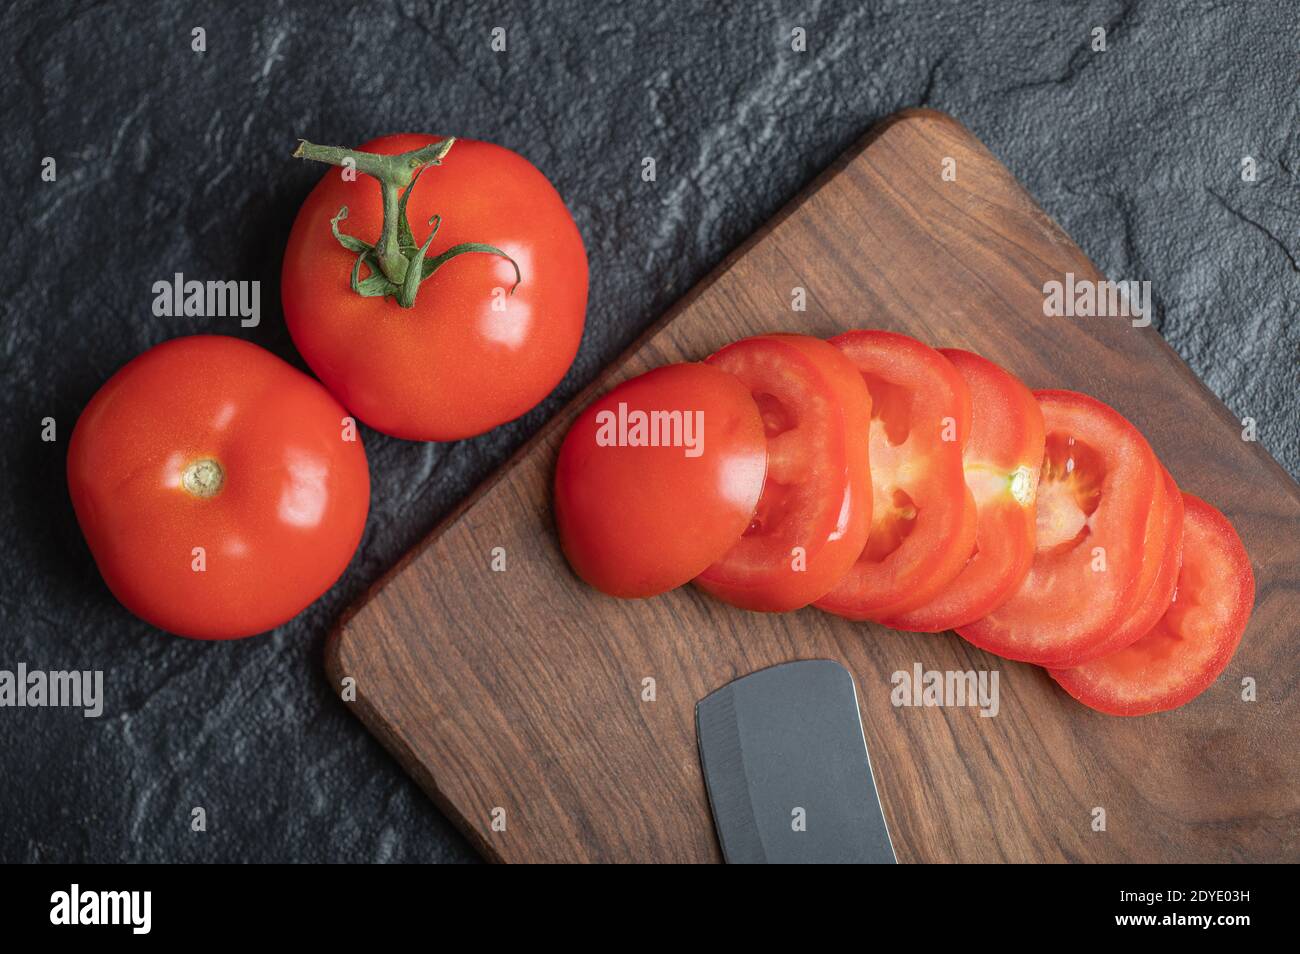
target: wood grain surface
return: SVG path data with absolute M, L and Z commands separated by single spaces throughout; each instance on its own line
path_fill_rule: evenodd
M 1049 318 L 1042 315 L 1045 281 L 1103 277 L 992 155 L 954 119 L 932 111 L 908 111 L 878 126 L 694 290 L 381 582 L 340 624 L 327 643 L 327 668 L 333 685 L 356 679 L 355 712 L 488 859 L 504 861 L 719 861 L 693 730 L 695 702 L 734 677 L 787 660 L 837 658 L 853 672 L 882 803 L 900 861 L 1300 861 L 1300 762 L 1296 681 L 1300 572 L 1300 490 L 1151 328 L 1134 328 L 1126 318 Z M 858 326 L 910 333 L 932 345 L 972 349 L 1008 367 L 1031 386 L 1089 391 L 1116 407 L 1144 432 L 1181 486 L 1222 508 L 1239 530 L 1256 569 L 1257 606 L 1238 653 L 1212 689 L 1179 711 L 1132 719 L 1102 716 L 1072 701 L 1040 669 L 987 655 L 951 635 L 904 634 L 807 610 L 785 615 L 752 614 L 718 603 L 691 587 L 642 602 L 603 597 L 573 577 L 557 545 L 549 506 L 556 450 L 571 419 L 588 400 L 620 380 L 667 362 L 699 359 L 737 337 L 780 330 L 827 336 Z M 889 676 L 920 662 L 928 670 L 997 670 L 1001 711 L 987 719 L 974 708 L 894 708 Z M 1241 700 L 1244 677 L 1258 681 L 1258 701 Z M 807 289 L 807 311 L 791 310 L 793 288 Z M 956 160 L 956 181 L 940 178 L 945 156 Z M 506 571 L 491 569 L 496 547 L 505 548 Z M 656 701 L 641 699 L 645 678 L 655 679 Z M 1106 831 L 1093 831 L 1094 808 L 1105 809 Z M 505 831 L 492 829 L 493 809 L 504 809 Z

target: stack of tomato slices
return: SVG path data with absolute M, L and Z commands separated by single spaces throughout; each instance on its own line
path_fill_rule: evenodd
M 987 652 L 1044 667 L 1071 696 L 1100 712 L 1133 716 L 1176 708 L 1204 691 L 1227 666 L 1254 604 L 1254 584 L 1249 559 L 1232 525 L 1208 504 L 1181 491 L 1141 433 L 1112 407 L 1084 394 L 1058 390 L 1031 391 L 1007 369 L 965 350 L 937 350 L 902 334 L 864 329 L 826 340 L 793 334 L 762 335 L 729 344 L 701 363 L 670 365 L 626 381 L 593 403 L 575 420 L 559 452 L 554 505 L 560 541 L 572 567 L 587 583 L 615 597 L 650 597 L 691 581 L 716 598 L 745 609 L 776 612 L 808 606 L 902 630 L 956 633 Z

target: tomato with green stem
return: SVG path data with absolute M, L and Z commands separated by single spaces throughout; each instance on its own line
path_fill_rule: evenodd
M 562 199 L 540 171 L 515 152 L 490 143 L 420 135 L 399 135 L 376 138 L 357 151 L 302 142 L 294 155 L 342 167 L 327 174 L 306 199 L 293 226 L 284 257 L 281 290 L 286 321 L 296 346 L 316 375 L 360 420 L 389 435 L 416 440 L 455 440 L 485 432 L 530 410 L 552 390 L 571 366 L 582 334 L 588 287 L 587 260 L 581 237 Z

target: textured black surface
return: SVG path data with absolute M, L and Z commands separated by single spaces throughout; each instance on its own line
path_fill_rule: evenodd
M 1300 471 L 1297 148 L 1295 8 L 1293 2 L 1038 2 L 1020 4 L 823 2 L 802 13 L 772 1 L 735 6 L 665 2 L 644 13 L 627 4 L 351 4 L 21 3 L 3 15 L 0 159 L 4 170 L 3 367 L 0 668 L 105 669 L 107 712 L 96 721 L 64 709 L 0 709 L 0 860 L 472 860 L 465 843 L 327 689 L 321 664 L 323 636 L 342 609 L 659 314 L 876 121 L 903 107 L 927 104 L 951 112 L 981 137 L 1111 278 L 1151 279 L 1159 329 L 1236 415 L 1256 418 L 1262 442 L 1293 475 Z M 150 344 L 207 330 L 244 336 L 299 364 L 278 311 L 278 264 L 295 211 L 322 169 L 287 159 L 297 136 L 350 145 L 392 131 L 432 131 L 493 140 L 525 153 L 563 193 L 588 244 L 592 278 L 586 337 L 573 370 L 550 400 L 518 422 L 477 440 L 437 447 L 364 434 L 375 486 L 368 532 L 345 579 L 298 619 L 271 635 L 231 644 L 194 643 L 162 635 L 123 611 L 100 581 L 66 498 L 66 439 L 85 401 L 114 370 Z M 201 278 L 262 281 L 262 326 L 244 331 L 234 319 L 154 318 L 151 284 L 178 271 Z M 657 157 L 658 182 L 640 181 L 641 157 Z M 58 159 L 57 182 L 39 181 L 43 156 Z M 190 832 L 192 807 L 206 807 L 208 832 Z M 508 52 L 489 49 L 492 27 L 507 28 Z M 59 441 L 40 441 L 43 417 L 57 418 Z M 1107 52 L 1089 50 L 1090 30 L 1107 28 Z M 790 50 L 793 27 L 808 30 L 808 52 Z M 1258 162 L 1258 182 L 1241 181 L 1242 156 Z M 190 51 L 192 28 L 206 29 L 207 53 Z

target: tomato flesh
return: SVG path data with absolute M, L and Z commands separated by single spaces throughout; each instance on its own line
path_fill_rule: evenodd
M 965 567 L 976 539 L 976 504 L 962 473 L 962 452 L 970 427 L 971 406 L 968 388 L 954 366 L 938 352 L 908 336 L 882 331 L 852 331 L 831 340 L 860 372 L 871 396 L 871 419 L 867 435 L 872 485 L 872 521 L 866 546 L 856 563 L 816 606 L 847 618 L 878 620 L 893 618 L 933 599 Z
M 867 442 L 860 440 L 870 421 L 870 397 L 860 375 L 839 350 L 822 340 L 800 335 L 770 335 L 745 339 L 724 348 L 706 360 L 736 377 L 751 391 L 762 413 L 767 443 L 768 465 L 764 487 L 753 518 L 739 542 L 695 580 L 699 586 L 716 597 L 745 609 L 786 612 L 806 605 L 825 594 L 855 562 L 866 542 L 871 512 L 871 489 Z
M 576 419 L 560 448 L 555 481 L 555 514 L 561 545 L 575 573 L 598 590 L 619 597 L 649 597 L 689 582 L 733 547 L 751 521 L 763 487 L 767 461 L 763 419 L 748 389 L 737 378 L 709 364 L 689 363 L 661 367 L 622 383 L 587 407 Z
M 219 335 L 172 339 L 145 352 L 118 371 L 93 397 L 77 422 L 68 450 L 68 483 L 77 517 L 103 578 L 120 602 L 143 620 L 177 635 L 207 639 L 237 638 L 269 630 L 293 617 L 330 587 L 346 567 L 362 535 L 369 505 L 369 478 L 364 448 L 344 408 L 317 382 L 253 343 Z
M 1184 514 L 1183 495 L 1169 472 L 1162 465 L 1163 491 L 1159 508 L 1153 507 L 1152 515 L 1159 513 L 1160 519 L 1148 521 L 1148 534 L 1143 554 L 1138 589 L 1142 595 L 1129 614 L 1121 619 L 1111 633 L 1078 659 L 1081 663 L 1110 654 L 1134 642 L 1152 628 L 1164 614 L 1172 600 L 1181 563 Z
M 1088 396 L 1068 391 L 1039 391 L 1034 393 L 1042 410 L 1046 434 L 1044 459 L 1038 487 L 1036 526 L 1036 552 L 1028 574 L 1015 593 L 985 617 L 957 629 L 959 635 L 978 646 L 1004 657 L 1048 666 L 1071 666 L 1091 655 L 1134 609 L 1148 587 L 1143 584 L 1144 557 L 1151 526 L 1161 527 L 1165 492 L 1162 470 L 1145 438 L 1116 411 Z
M 974 498 L 978 515 L 974 552 L 956 578 L 930 602 L 882 622 L 892 628 L 937 633 L 973 622 L 1000 605 L 1022 583 L 1033 561 L 1036 517 L 1035 498 L 1045 439 L 1042 413 L 1031 391 L 1010 373 L 979 355 L 956 349 L 939 349 L 961 375 L 971 394 L 972 418 L 970 436 L 963 453 L 964 479 Z
M 1075 699 L 1103 713 L 1124 716 L 1143 715 L 1177 708 L 1204 692 L 1223 672 L 1240 642 L 1254 602 L 1255 586 L 1249 558 L 1234 528 L 1220 512 L 1195 496 L 1183 493 L 1182 562 L 1173 599 L 1153 628 L 1127 647 L 1078 667 L 1051 670 L 1052 677 Z

